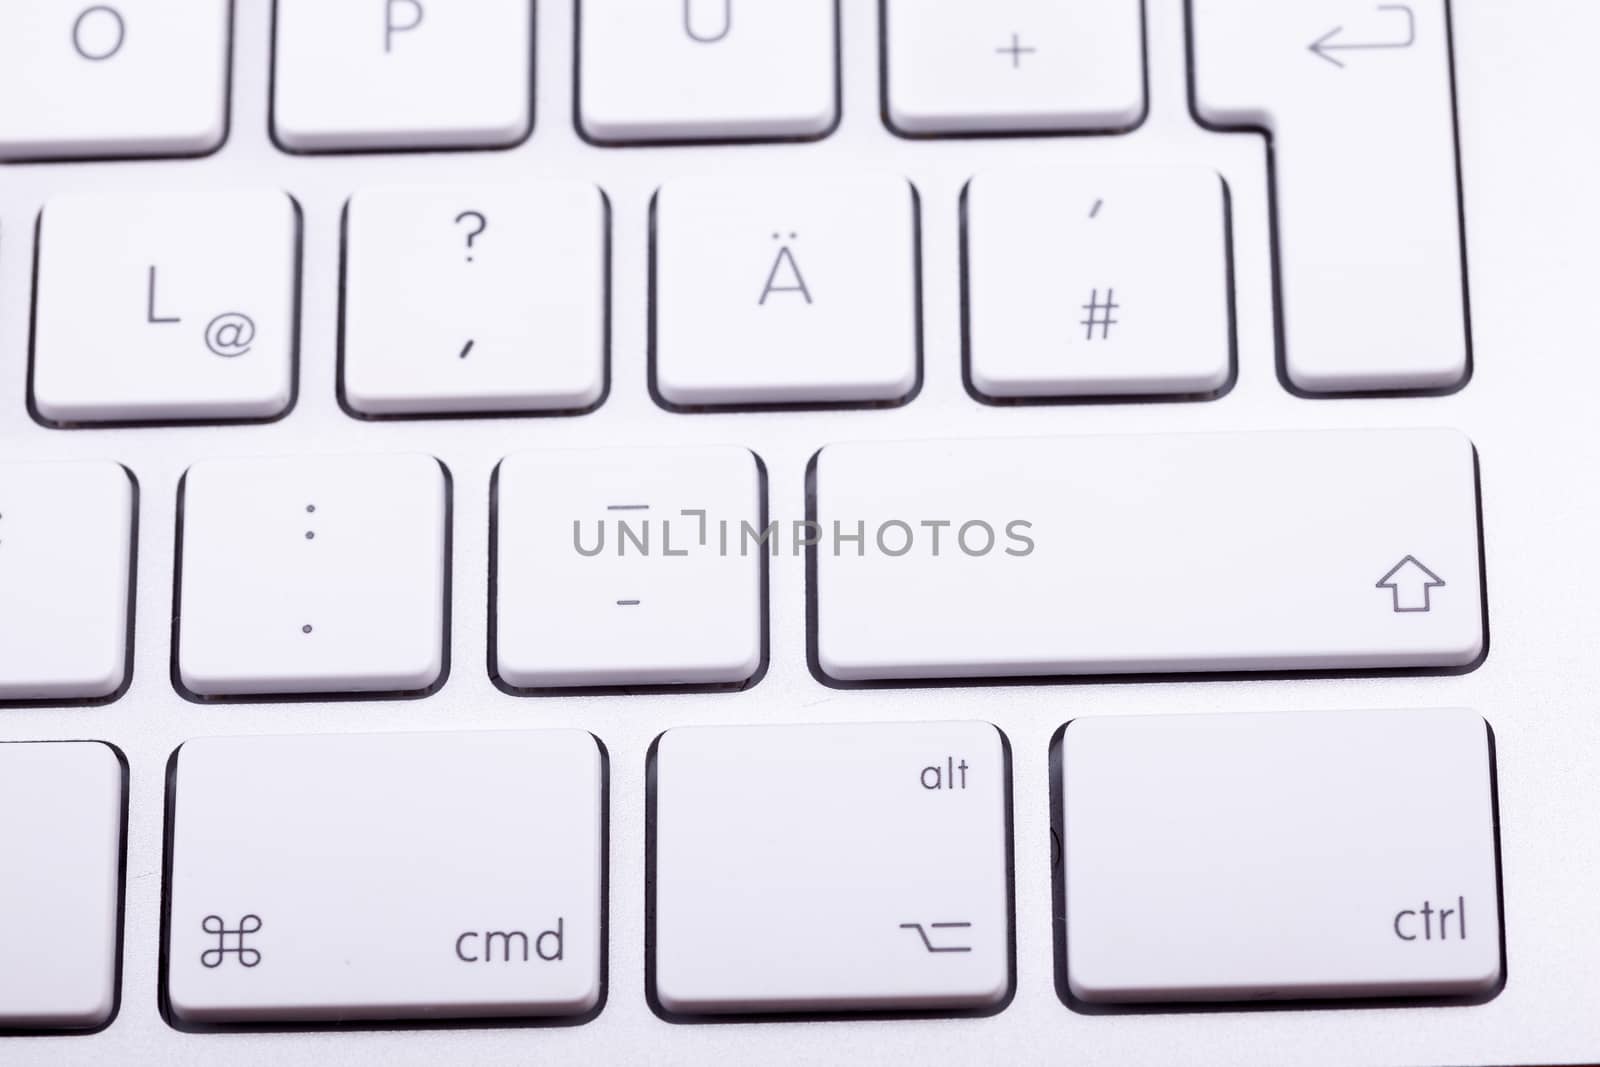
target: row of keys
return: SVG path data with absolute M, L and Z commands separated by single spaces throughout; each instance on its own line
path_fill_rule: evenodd
M 384 0 L 364 5 L 328 5 L 317 0 L 278 0 L 274 30 L 272 130 L 278 142 L 293 152 L 502 147 L 522 141 L 532 127 L 534 6 L 531 0 L 485 0 L 469 7 L 432 0 Z M 630 0 L 581 0 L 577 12 L 578 124 L 584 135 L 600 143 L 817 138 L 829 132 L 839 119 L 837 0 L 675 0 L 641 7 Z M 0 15 L 0 98 L 48 100 L 51 106 L 0 112 L 0 159 L 199 154 L 218 148 L 226 133 L 230 0 L 125 0 L 107 5 L 65 0 L 13 0 Z M 888 118 L 907 133 L 1054 131 L 1131 128 L 1145 112 L 1140 0 L 1091 0 L 1068 14 L 1038 0 L 1013 0 L 979 13 L 964 3 L 890 0 L 885 10 Z
M 913 187 L 893 174 L 863 173 L 824 180 L 692 178 L 665 183 L 652 204 L 651 386 L 660 402 L 676 410 L 804 404 L 886 404 L 909 399 L 921 377 L 918 208 Z M 1233 380 L 1235 358 L 1226 188 L 1205 168 L 1100 168 L 1071 170 L 999 170 L 977 175 L 963 197 L 966 375 L 975 394 L 994 401 L 1061 397 L 1216 396 Z M 340 394 L 348 410 L 362 416 L 586 411 L 603 401 L 608 381 L 607 205 L 602 193 L 584 182 L 549 180 L 526 186 L 373 187 L 350 198 L 346 214 Z M 293 404 L 298 334 L 299 213 L 282 192 L 244 191 L 136 196 L 96 194 L 54 197 L 40 215 L 31 401 L 37 416 L 51 425 L 276 418 Z
M 827 445 L 816 455 L 809 514 L 769 514 L 761 461 L 736 446 L 529 451 L 506 458 L 493 474 L 491 664 L 501 686 L 517 691 L 618 686 L 748 686 L 763 668 L 765 560 L 813 554 L 814 669 L 829 684 L 931 679 L 1336 669 L 1471 668 L 1487 648 L 1472 443 L 1452 430 L 1386 430 Z M 441 463 L 424 455 L 375 455 L 202 460 L 188 470 L 180 490 L 174 674 L 196 697 L 425 692 L 444 681 L 451 487 Z M 126 684 L 134 494 L 128 473 L 113 463 L 0 465 L 0 700 L 102 699 Z
M 1264 130 L 1270 136 L 1283 376 L 1306 393 L 1442 391 L 1460 387 L 1471 371 L 1447 0 L 1353 8 L 1349 0 L 1196 0 L 1191 5 L 1194 113 L 1213 128 Z M 429 0 L 386 0 L 363 7 L 285 0 L 277 4 L 274 131 L 282 144 L 298 150 L 490 147 L 515 143 L 531 128 L 531 6 L 528 0 L 488 0 L 470 9 Z M 835 4 L 830 0 L 767 4 L 747 0 L 684 0 L 639 10 L 628 0 L 581 0 L 578 122 L 585 135 L 602 143 L 816 137 L 838 118 Z M 76 0 L 16 0 L 0 13 L 0 98 L 46 102 L 0 112 L 0 159 L 203 152 L 220 145 L 225 127 L 227 0 L 138 0 L 81 7 Z M 886 116 L 906 134 L 1058 131 L 1131 126 L 1145 110 L 1139 0 L 1082 0 L 1066 12 L 1045 0 L 884 0 Z M 1025 359 L 1022 366 L 973 369 L 972 381 L 1003 397 L 1105 392 L 1052 374 L 1043 389 Z M 1095 280 L 1084 308 L 1089 327 L 1116 302 Z M 795 228 L 774 217 L 756 229 L 783 234 Z M 1173 392 L 1175 381 L 1135 391 Z
M 917 204 L 912 186 L 894 175 L 867 173 L 828 180 L 684 178 L 663 185 L 653 203 L 652 384 L 661 402 L 678 409 L 749 405 L 891 403 L 908 398 L 921 378 Z M 365 416 L 590 410 L 603 399 L 607 380 L 607 206 L 600 191 L 584 182 L 549 180 L 528 186 L 382 187 L 359 191 L 347 204 L 340 389 L 348 409 Z M 270 190 L 131 197 L 99 194 L 53 198 L 41 214 L 32 396 L 36 414 L 53 425 L 281 416 L 292 402 L 297 331 L 298 213 L 290 198 Z M 1216 174 L 1200 168 L 1106 168 L 1069 173 L 993 172 L 973 179 L 965 203 L 971 380 L 992 398 L 1149 394 L 1214 395 L 1232 378 L 1233 354 L 1224 189 Z M 1058 314 L 1061 292 L 1080 294 L 1081 314 Z
M 604 1002 L 607 759 L 594 737 L 576 729 L 503 732 L 206 738 L 182 744 L 170 764 L 163 1005 L 176 1026 L 400 1019 L 591 1016 Z M 1054 874 L 1065 898 L 1065 982 L 1072 1005 L 1492 995 L 1503 975 L 1491 747 L 1484 719 L 1466 710 L 1224 714 L 1076 718 L 1060 734 L 1061 795 L 1051 815 L 1063 846 Z M 675 728 L 658 737 L 649 758 L 648 997 L 669 1018 L 798 1012 L 1000 1010 L 1014 990 L 1016 929 L 1010 897 L 1011 861 L 1010 749 L 998 729 L 982 722 Z M 0 851 L 37 877 L 0 884 L 0 933 L 14 950 L 0 957 L 0 1026 L 87 1027 L 107 1022 L 114 1002 L 123 770 L 110 747 L 92 743 L 0 744 Z M 1180 806 L 1150 805 L 1152 783 L 1184 799 Z

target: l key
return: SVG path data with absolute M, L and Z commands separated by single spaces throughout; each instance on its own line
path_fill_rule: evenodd
M 1467 373 L 1468 343 L 1447 0 L 1374 3 L 1369 0 L 1193 0 L 1194 105 L 1201 119 L 1221 125 L 1265 128 L 1273 140 L 1277 242 L 1285 371 L 1293 386 L 1312 393 L 1446 389 L 1461 384 Z

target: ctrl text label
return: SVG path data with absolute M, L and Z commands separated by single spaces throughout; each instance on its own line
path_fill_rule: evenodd
M 492 963 L 529 962 L 535 957 L 544 962 L 556 962 L 564 959 L 564 917 L 558 917 L 554 927 L 531 936 L 522 930 L 464 931 L 455 939 L 454 950 L 457 960 L 467 963 Z
M 1393 932 L 1402 941 L 1430 941 L 1465 940 L 1467 936 L 1466 915 L 1464 897 L 1458 896 L 1455 907 L 1434 907 L 1430 900 L 1424 900 L 1420 908 L 1410 908 L 1398 911 L 1393 918 Z

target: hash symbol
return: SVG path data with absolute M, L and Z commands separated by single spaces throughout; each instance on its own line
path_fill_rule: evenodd
M 229 954 L 236 955 L 239 963 L 245 967 L 255 967 L 261 962 L 261 954 L 259 950 L 245 946 L 245 935 L 257 932 L 262 928 L 262 920 L 256 914 L 246 914 L 239 921 L 238 927 L 233 929 L 226 928 L 225 921 L 218 915 L 207 915 L 202 922 L 202 930 L 217 937 L 217 947 L 204 950 L 201 955 L 202 965 L 208 968 L 215 968 L 221 965 Z M 233 945 L 227 945 L 230 937 L 234 939 Z
M 1095 340 L 1095 328 L 1100 328 L 1100 339 L 1109 339 L 1109 331 L 1111 326 L 1118 324 L 1114 314 L 1121 307 L 1114 300 L 1114 289 L 1108 288 L 1104 303 L 1100 301 L 1098 289 L 1092 290 L 1091 300 L 1081 307 L 1088 315 L 1079 323 L 1086 328 L 1086 340 Z

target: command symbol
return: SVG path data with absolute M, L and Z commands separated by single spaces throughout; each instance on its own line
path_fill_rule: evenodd
M 214 935 L 217 940 L 216 946 L 202 951 L 201 964 L 208 968 L 215 968 L 221 965 L 232 954 L 243 967 L 256 967 L 261 961 L 260 951 L 245 944 L 246 935 L 257 933 L 262 927 L 262 919 L 254 914 L 246 914 L 240 919 L 237 927 L 230 929 L 219 915 L 207 915 L 202 922 L 202 929 L 208 934 Z

